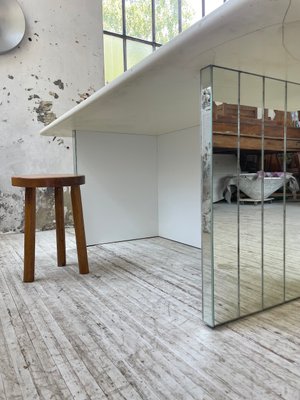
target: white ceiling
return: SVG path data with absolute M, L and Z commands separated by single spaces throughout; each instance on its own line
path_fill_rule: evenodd
M 201 68 L 211 64 L 300 83 L 300 0 L 230 0 L 222 6 L 197 23 L 118 78 L 45 128 L 40 132 L 46 135 L 69 136 L 73 130 L 144 134 L 162 134 L 199 124 L 199 101 L 200 85 L 199 72 Z M 300 108 L 297 97 L 293 106 Z

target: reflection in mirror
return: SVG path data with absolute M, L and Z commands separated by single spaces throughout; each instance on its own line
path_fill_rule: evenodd
M 239 209 L 240 284 L 240 315 L 246 315 L 262 309 L 262 203 L 261 182 L 257 174 L 262 168 L 262 120 L 263 98 L 263 78 L 256 76 L 242 73 L 240 81 L 240 168 L 238 197 Z
M 294 187 L 299 183 L 300 171 L 300 124 L 299 120 L 300 116 L 300 86 L 295 84 L 287 83 L 287 104 L 286 127 L 287 136 L 286 145 L 287 154 L 286 155 L 286 169 L 287 181 L 291 173 L 294 178 L 287 182 L 286 220 L 285 231 L 286 235 L 285 261 L 285 301 L 300 297 L 300 209 L 299 194 L 297 194 L 298 187 Z M 292 189 L 292 194 L 288 189 Z
M 271 79 L 265 79 L 265 99 L 264 122 L 264 188 L 263 233 L 263 307 L 266 308 L 279 304 L 284 301 L 284 218 L 285 196 L 284 173 L 284 137 L 285 83 L 283 82 Z
M 203 267 L 203 319 L 208 325 L 213 326 L 277 305 L 300 296 L 300 194 L 299 190 L 300 168 L 300 85 L 285 82 L 278 80 L 218 67 L 208 67 L 201 72 L 202 92 L 202 166 L 203 170 L 202 197 Z
M 239 317 L 238 300 L 238 211 L 231 184 L 236 181 L 238 170 L 238 76 L 238 72 L 218 68 L 214 68 L 213 73 L 213 230 L 214 280 L 215 302 L 215 319 L 217 324 Z

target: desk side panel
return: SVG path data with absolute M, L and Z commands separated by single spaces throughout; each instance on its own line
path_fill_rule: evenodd
M 158 182 L 159 226 L 159 235 L 163 237 L 197 247 L 201 247 L 201 176 L 200 141 L 199 126 L 167 134 L 158 137 Z
M 87 242 L 89 245 L 108 242 L 135 239 L 154 236 L 158 235 L 157 177 L 157 140 L 155 136 L 85 132 L 76 131 L 77 163 L 78 173 L 86 175 L 86 183 L 82 188 L 83 205 L 84 209 Z

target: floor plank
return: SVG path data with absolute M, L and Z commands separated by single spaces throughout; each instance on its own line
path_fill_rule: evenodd
M 94 246 L 88 249 L 91 274 L 79 276 L 74 235 L 70 229 L 67 233 L 67 267 L 56 267 L 55 232 L 37 233 L 36 270 L 36 281 L 27 285 L 22 282 L 23 235 L 0 235 L 0 399 L 44 399 L 181 400 L 300 399 L 300 323 L 298 311 L 300 300 L 212 330 L 201 322 L 201 298 L 200 253 L 197 249 L 160 238 L 156 238 Z

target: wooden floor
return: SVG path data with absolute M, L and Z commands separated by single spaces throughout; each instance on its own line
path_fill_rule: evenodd
M 37 260 L 36 283 L 22 284 L 22 235 L 0 235 L 0 399 L 116 399 L 221 400 L 260 399 L 300 399 L 300 324 L 299 301 L 211 330 L 201 322 L 201 297 L 200 254 L 196 249 L 158 238 L 90 247 L 89 254 L 91 274 L 80 277 L 77 272 L 74 235 L 68 232 L 68 267 L 55 267 L 55 244 L 53 231 L 37 234 Z

